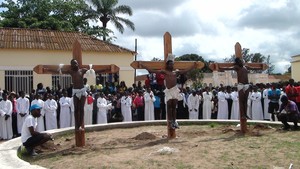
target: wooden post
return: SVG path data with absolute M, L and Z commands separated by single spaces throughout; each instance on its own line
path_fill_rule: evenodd
M 230 67 L 234 66 L 234 63 L 213 63 L 209 65 L 209 68 L 214 71 L 219 71 L 219 68 L 222 67 Z M 244 114 L 242 114 L 242 111 L 240 111 L 240 128 L 242 133 L 245 134 L 247 131 L 247 118 L 241 118 L 242 117 L 244 117 Z M 251 67 L 256 69 L 254 70 L 264 70 L 268 68 L 269 67 L 265 64 L 261 63 L 245 63 L 245 65 Z M 237 42 L 235 45 L 234 50 L 235 48 L 235 56 L 238 58 L 242 59 L 242 51 L 240 43 Z
M 58 70 L 60 69 L 59 64 L 55 65 L 39 65 L 35 66 L 33 70 L 37 73 L 40 74 L 59 74 Z M 79 68 L 83 68 L 90 69 L 89 65 L 82 65 L 82 51 L 80 42 L 77 39 L 73 44 L 73 59 L 76 59 L 79 65 Z M 115 73 L 119 72 L 119 67 L 113 64 L 109 65 L 93 65 L 93 68 L 96 73 Z M 81 147 L 85 146 L 85 135 L 84 124 L 83 124 L 82 124 L 83 128 L 77 129 L 75 129 L 75 144 L 77 147 Z M 62 72 L 67 72 L 71 69 L 71 65 L 65 65 L 61 68 Z M 84 120 L 83 119 L 83 123 L 84 123 Z
M 163 37 L 164 39 L 164 61 L 135 61 L 131 63 L 131 66 L 135 69 L 142 69 L 144 68 L 140 65 L 142 64 L 147 66 L 154 70 L 158 70 L 165 69 L 167 58 L 169 54 L 172 54 L 172 38 L 170 33 L 168 32 L 166 32 Z M 195 63 L 197 64 L 197 68 L 200 69 L 204 67 L 204 63 L 197 61 L 198 62 L 192 61 L 175 61 L 174 64 L 173 68 L 181 70 L 186 69 L 195 65 Z M 175 129 L 172 128 L 170 122 L 169 124 L 168 114 L 167 117 L 167 128 L 168 138 L 171 139 L 176 138 L 176 134 Z

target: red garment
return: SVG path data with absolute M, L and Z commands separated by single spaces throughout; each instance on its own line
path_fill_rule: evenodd
M 296 96 L 296 103 L 300 103 L 300 86 L 296 86 L 298 87 L 295 87 L 298 94 L 298 96 Z
M 145 81 L 145 87 L 147 87 L 145 88 L 150 87 L 150 81 L 148 77 Z
M 87 103 L 89 104 L 93 104 L 94 99 L 93 98 L 92 96 L 88 95 L 87 98 Z
M 285 89 L 285 91 L 287 95 L 288 99 L 293 101 L 296 102 L 296 98 L 298 95 L 298 93 L 295 87 L 290 85 L 288 85 Z
M 164 79 L 165 79 L 163 74 L 161 73 L 157 73 L 156 80 L 157 78 L 157 84 L 161 86 L 165 85 L 164 84 Z
M 136 107 L 140 107 L 144 106 L 144 100 L 143 96 L 139 96 L 135 97 L 135 98 L 133 102 L 134 103 Z

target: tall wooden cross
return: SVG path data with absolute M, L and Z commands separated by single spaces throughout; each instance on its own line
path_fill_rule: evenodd
M 38 74 L 59 74 L 61 71 L 62 73 L 70 71 L 71 69 L 71 65 L 63 65 L 63 68 L 58 65 L 36 65 L 33 70 Z M 81 45 L 78 40 L 76 40 L 73 45 L 73 59 L 76 59 L 80 68 L 83 68 L 90 69 L 90 65 L 82 65 L 82 52 Z M 96 73 L 115 73 L 119 72 L 119 67 L 113 64 L 109 65 L 93 65 L 92 68 L 95 72 Z M 75 142 L 77 147 L 80 147 L 85 146 L 85 133 L 84 129 L 79 129 L 81 130 L 75 128 Z M 75 114 L 75 122 L 78 118 Z M 83 114 L 85 112 L 79 112 Z M 82 120 L 82 123 L 84 123 L 84 120 Z M 84 126 L 84 124 L 81 125 Z
M 172 54 L 172 38 L 170 33 L 168 32 L 167 31 L 164 35 L 164 60 L 162 61 L 135 61 L 131 63 L 131 66 L 135 69 L 145 69 L 142 65 L 149 67 L 154 70 L 160 70 L 165 69 L 167 58 L 169 54 Z M 197 65 L 197 68 L 200 69 L 204 67 L 204 63 L 200 62 L 190 61 L 175 61 L 174 64 L 174 69 L 183 70 L 194 66 L 196 62 Z M 171 139 L 176 137 L 175 129 L 171 128 L 171 127 L 169 123 L 169 116 L 167 116 L 167 122 L 168 138 L 170 138 Z
M 218 71 L 223 70 L 220 68 L 226 68 L 233 67 L 234 65 L 234 63 L 213 63 L 209 65 L 209 68 L 214 71 Z M 250 70 L 265 70 L 269 67 L 265 64 L 261 63 L 245 63 L 245 66 Z M 246 115 L 241 113 L 243 113 L 241 110 L 242 106 L 240 106 L 240 123 L 241 131 L 244 135 L 247 131 L 247 118 L 242 118 Z M 235 45 L 235 54 L 236 58 L 238 58 L 242 59 L 242 52 L 241 45 L 237 42 Z M 230 70 L 234 70 L 233 68 Z M 239 99 L 241 99 L 240 96 Z M 245 111 L 244 113 L 246 113 Z

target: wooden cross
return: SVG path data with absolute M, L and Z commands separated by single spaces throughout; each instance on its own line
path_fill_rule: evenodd
M 71 65 L 63 65 L 63 68 L 58 65 L 36 65 L 33 70 L 38 74 L 59 74 L 60 72 L 65 73 L 71 70 Z M 90 65 L 82 65 L 82 52 L 81 45 L 78 40 L 76 40 L 73 45 L 73 59 L 76 59 L 80 68 L 83 68 L 90 69 Z M 109 65 L 93 65 L 92 68 L 95 72 L 96 73 L 116 73 L 119 71 L 119 67 L 113 64 Z M 77 147 L 81 147 L 85 146 L 85 138 L 84 123 L 84 119 L 82 119 L 82 123 L 83 129 L 76 129 L 76 125 L 75 128 L 75 142 Z M 75 114 L 75 122 L 78 118 Z M 83 115 L 84 112 L 79 112 Z
M 135 69 L 145 69 L 142 65 L 149 67 L 154 70 L 158 70 L 165 69 L 167 58 L 169 54 L 172 54 L 172 38 L 170 33 L 168 32 L 167 31 L 164 35 L 164 60 L 162 61 L 135 61 L 131 63 L 131 66 Z M 197 68 L 200 69 L 204 67 L 204 63 L 200 62 L 190 61 L 175 61 L 174 64 L 174 69 L 183 70 L 194 66 L 196 62 L 197 65 Z M 168 138 L 172 138 L 171 139 L 176 137 L 175 129 L 171 128 L 169 122 L 170 118 L 169 120 L 167 115 L 168 119 L 167 117 Z
M 226 68 L 233 67 L 234 65 L 234 63 L 213 63 L 209 65 L 209 68 L 214 71 L 220 71 L 221 68 Z M 269 67 L 265 64 L 261 63 L 245 63 L 245 66 L 250 70 L 265 70 Z M 247 118 L 241 118 L 245 115 L 241 113 L 243 112 L 241 110 L 240 112 L 240 123 L 241 131 L 244 135 L 247 131 Z M 242 52 L 241 45 L 237 42 L 235 45 L 235 53 L 236 57 L 242 59 Z M 233 68 L 230 70 L 234 70 Z M 229 70 L 228 68 L 227 70 Z M 240 97 L 239 99 L 241 99 Z M 241 105 L 240 108 L 241 109 Z M 246 113 L 245 111 L 244 113 Z

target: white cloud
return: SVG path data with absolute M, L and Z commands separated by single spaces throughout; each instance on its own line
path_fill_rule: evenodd
M 136 32 L 126 29 L 123 35 L 115 31 L 118 38 L 115 43 L 122 46 L 130 49 L 134 49 L 134 39 L 138 38 L 138 59 L 143 60 L 150 60 L 154 57 L 163 58 L 163 34 L 167 31 L 171 33 L 172 37 L 173 53 L 177 56 L 190 53 L 198 54 L 202 56 L 207 60 L 223 61 L 223 58 L 230 57 L 234 52 L 234 44 L 239 41 L 243 48 L 249 48 L 251 53 L 260 53 L 266 56 L 271 55 L 271 63 L 275 65 L 275 72 L 285 72 L 287 68 L 290 64 L 291 56 L 295 55 L 300 53 L 298 45 L 300 37 L 299 25 L 298 18 L 300 18 L 300 0 L 267 0 L 263 1 L 257 0 L 229 0 L 225 1 L 215 0 L 184 0 L 186 1 L 178 0 L 154 0 L 150 1 L 146 0 L 119 0 L 119 4 L 125 4 L 131 6 L 133 10 L 133 16 L 128 18 L 134 22 L 136 26 Z

